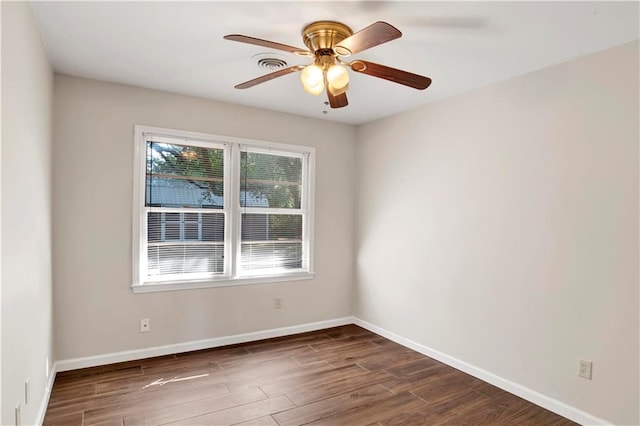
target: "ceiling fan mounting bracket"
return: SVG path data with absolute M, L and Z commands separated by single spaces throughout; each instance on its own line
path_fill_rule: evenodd
M 308 49 L 316 55 L 328 55 L 330 50 L 332 56 L 336 56 L 333 47 L 345 39 L 351 36 L 353 32 L 349 27 L 341 23 L 333 21 L 317 21 L 308 25 L 303 29 L 302 34 L 303 40 Z M 342 54 L 347 52 L 339 52 Z

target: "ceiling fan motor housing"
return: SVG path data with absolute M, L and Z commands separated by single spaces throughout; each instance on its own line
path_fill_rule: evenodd
M 318 21 L 310 24 L 305 27 L 302 32 L 303 40 L 308 49 L 316 55 L 326 56 L 327 55 L 336 56 L 337 53 L 333 50 L 334 46 L 353 34 L 353 31 L 347 26 L 341 23 L 333 21 Z

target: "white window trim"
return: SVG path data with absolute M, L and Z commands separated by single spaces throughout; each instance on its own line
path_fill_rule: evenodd
M 314 221 L 315 179 L 315 148 L 256 140 L 140 125 L 135 125 L 134 130 L 132 230 L 132 289 L 134 293 L 140 293 L 194 289 L 290 281 L 308 280 L 314 278 Z M 202 142 L 203 146 L 224 145 L 231 149 L 225 150 L 224 208 L 220 212 L 225 214 L 228 219 L 225 224 L 225 240 L 232 243 L 225 245 L 225 274 L 204 279 L 189 279 L 173 281 L 144 280 L 143 273 L 146 269 L 146 261 L 144 249 L 146 232 L 145 195 L 146 167 L 143 163 L 146 158 L 146 143 L 150 134 L 156 139 L 161 140 L 165 136 L 168 143 L 175 143 L 176 137 L 193 146 Z M 240 172 L 240 147 L 246 147 L 254 151 L 277 154 L 299 153 L 306 160 L 307 174 L 303 176 L 303 196 L 301 207 L 307 217 L 303 224 L 303 250 L 309 254 L 303 259 L 308 269 L 303 272 L 297 271 L 272 275 L 261 275 L 239 276 L 237 271 L 241 236 L 240 221 L 241 215 L 245 210 L 239 206 Z

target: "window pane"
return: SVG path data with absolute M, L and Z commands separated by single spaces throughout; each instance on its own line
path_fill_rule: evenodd
M 303 158 L 280 155 L 275 155 L 251 152 L 241 152 L 241 177 L 240 206 L 247 207 L 292 208 L 299 209 L 301 206 L 302 174 Z
M 257 240 L 261 241 L 268 240 L 298 240 L 302 239 L 302 215 L 286 215 L 264 214 L 242 214 L 242 241 L 253 240 Z
M 242 221 L 241 262 L 240 267 L 243 272 L 270 273 L 282 272 L 288 270 L 302 268 L 302 215 L 250 214 L 242 214 Z
M 280 273 L 286 270 L 294 270 L 302 268 L 302 243 L 272 242 L 254 242 L 252 243 L 243 243 L 241 246 L 241 267 L 243 272 L 251 273 L 264 274 Z
M 215 148 L 206 148 L 154 142 L 147 142 L 146 149 L 146 158 L 145 205 L 160 207 L 184 207 L 223 208 L 224 150 Z
M 222 274 L 224 270 L 224 238 L 225 214 L 208 211 L 201 213 L 169 213 L 156 211 L 147 213 L 148 254 L 147 258 L 148 264 L 147 277 L 156 277 L 164 275 L 189 274 Z
M 194 274 L 222 274 L 224 270 L 224 244 L 220 243 L 202 244 L 161 244 L 150 244 L 148 248 L 148 277 L 157 277 L 163 275 L 174 275 L 179 274 L 183 275 Z

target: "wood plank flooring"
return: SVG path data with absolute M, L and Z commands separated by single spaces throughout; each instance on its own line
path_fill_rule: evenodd
M 44 426 L 57 425 L 303 425 L 546 425 L 563 426 L 575 423 L 450 367 L 354 325 L 349 325 L 325 330 L 237 345 L 71 371 L 57 374 L 44 422 Z

